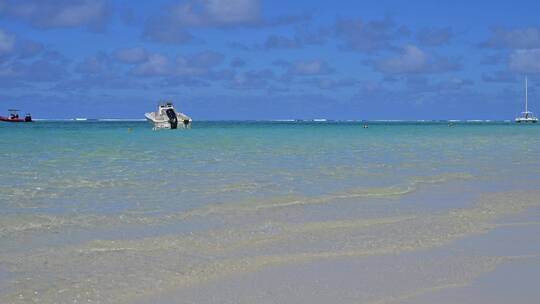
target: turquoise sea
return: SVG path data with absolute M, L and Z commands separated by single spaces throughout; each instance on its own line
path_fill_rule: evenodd
M 366 130 L 361 122 L 195 122 L 191 129 L 153 131 L 150 123 L 138 121 L 107 122 L 97 121 L 40 121 L 30 124 L 0 124 L 0 303 L 155 303 L 272 303 L 327 302 L 323 295 L 309 297 L 329 285 L 334 293 L 328 300 L 338 303 L 403 303 L 423 294 L 467 285 L 515 257 L 527 257 L 539 265 L 540 247 L 528 245 L 540 242 L 537 232 L 540 216 L 540 126 L 498 122 L 371 122 Z M 521 246 L 505 245 L 487 252 L 474 246 L 459 245 L 482 235 L 487 235 L 504 227 L 531 227 L 521 234 L 528 237 Z M 334 280 L 329 270 L 328 282 L 317 276 L 317 267 L 336 270 Z M 373 273 L 369 280 L 350 279 L 355 266 L 361 274 Z M 258 279 L 267 287 L 252 286 Z M 408 278 L 393 282 L 405 272 Z

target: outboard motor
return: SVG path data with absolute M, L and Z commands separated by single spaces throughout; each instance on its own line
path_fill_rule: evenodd
M 190 120 L 188 119 L 184 119 L 183 122 L 184 126 L 187 127 L 189 126 L 190 122 Z
M 171 129 L 177 129 L 178 123 L 178 121 L 176 113 L 173 109 L 168 109 L 167 108 L 166 113 L 169 119 L 169 124 L 170 122 Z
M 32 122 L 32 118 L 30 114 L 29 113 L 25 115 L 24 121 L 27 122 Z

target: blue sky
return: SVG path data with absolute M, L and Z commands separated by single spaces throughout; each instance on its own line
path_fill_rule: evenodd
M 180 109 L 196 119 L 286 119 L 294 118 L 365 119 L 512 119 L 523 107 L 523 78 L 528 74 L 530 107 L 540 113 L 540 3 L 536 1 L 328 1 L 202 0 L 176 1 L 38 0 L 0 0 L 0 111 L 13 107 L 21 108 L 40 118 L 98 117 L 113 118 L 140 118 L 144 112 L 154 110 L 159 99 L 172 99 Z

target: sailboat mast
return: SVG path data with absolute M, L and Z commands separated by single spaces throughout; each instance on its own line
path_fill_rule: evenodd
M 527 80 L 527 76 L 525 79 L 525 94 L 526 92 L 525 96 L 526 98 L 525 111 L 528 112 L 528 91 Z

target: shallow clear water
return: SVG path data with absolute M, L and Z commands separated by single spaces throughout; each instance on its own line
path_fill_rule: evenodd
M 70 301 L 76 297 L 107 302 L 130 301 L 137 297 L 199 282 L 233 273 L 247 272 L 271 265 L 339 256 L 376 255 L 438 246 L 454 239 L 483 231 L 492 220 L 534 205 L 534 192 L 540 182 L 540 127 L 504 123 L 459 123 L 449 127 L 447 123 L 373 123 L 365 130 L 361 123 L 343 122 L 310 123 L 306 122 L 196 122 L 192 129 L 153 131 L 147 122 L 38 122 L 31 124 L 0 124 L 0 131 L 0 273 L 0 299 L 8 302 L 45 301 Z M 504 193 L 493 197 L 484 194 L 493 192 Z

